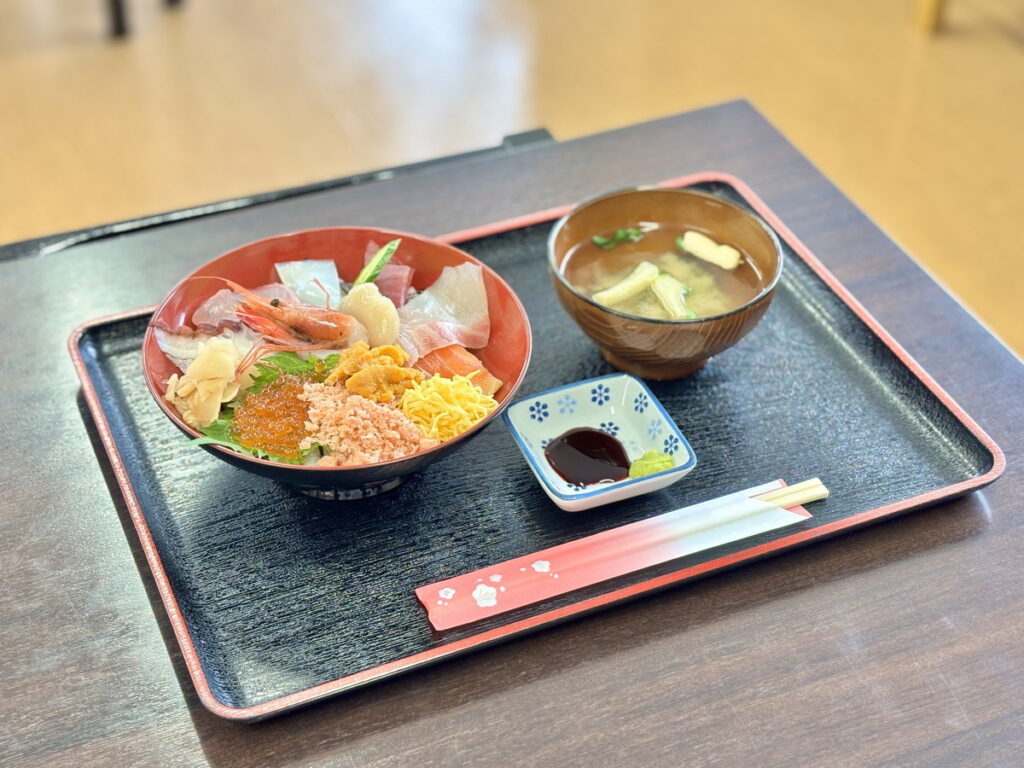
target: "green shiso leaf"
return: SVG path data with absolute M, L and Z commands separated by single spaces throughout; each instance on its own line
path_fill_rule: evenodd
M 205 445 L 209 444 L 220 445 L 231 449 L 241 454 L 277 462 L 299 465 L 303 464 L 305 457 L 321 448 L 318 444 L 314 444 L 310 448 L 301 450 L 299 457 L 293 458 L 280 456 L 254 448 L 246 448 L 235 441 L 230 429 L 233 412 L 225 408 L 220 417 L 208 426 L 199 429 L 205 436 L 188 441 L 194 445 Z M 225 416 L 225 411 L 231 415 Z
M 233 401 L 226 406 L 229 408 L 234 408 L 243 401 L 246 393 L 257 393 L 265 387 L 278 379 L 280 375 L 280 369 L 270 367 L 258 363 L 255 367 L 255 372 L 251 374 L 252 383 L 239 398 Z
M 300 357 L 297 353 L 289 351 L 273 354 L 261 359 L 259 365 L 264 367 L 269 366 L 277 368 L 283 373 L 300 375 L 312 371 L 314 367 L 316 358 L 311 357 L 305 360 Z
M 316 380 L 321 380 L 327 376 L 339 362 L 340 354 L 336 353 L 320 358 L 310 355 L 305 361 L 293 351 L 276 353 L 264 358 L 254 366 L 255 371 L 252 375 L 252 383 L 245 391 L 246 395 L 260 392 L 263 388 L 277 380 L 282 373 L 310 377 Z M 244 400 L 244 396 L 228 404 L 227 408 L 234 408 Z

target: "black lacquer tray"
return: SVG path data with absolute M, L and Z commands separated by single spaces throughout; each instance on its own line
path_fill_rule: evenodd
M 973 490 L 993 481 L 1005 466 L 1001 452 L 739 180 L 711 172 L 668 183 L 702 189 L 759 212 L 780 235 L 788 257 L 777 296 L 762 323 L 743 341 L 686 381 L 650 384 L 696 450 L 698 466 L 685 480 L 661 492 L 580 514 L 564 514 L 547 499 L 501 423 L 495 421 L 471 442 L 388 494 L 357 502 L 316 501 L 277 483 L 243 472 L 189 445 L 153 402 L 140 373 L 140 346 L 149 310 L 87 323 L 72 336 L 71 349 L 88 404 L 125 500 L 199 696 L 207 707 L 226 718 L 255 719 L 708 573 Z M 701 553 L 450 632 L 434 633 L 412 591 L 417 587 L 649 516 L 774 479 L 800 480 L 820 474 L 833 493 L 806 522 Z M 521 395 L 611 371 L 558 305 L 546 271 L 546 235 L 559 211 L 550 211 L 447 237 L 500 272 L 522 298 L 534 326 L 534 355 Z

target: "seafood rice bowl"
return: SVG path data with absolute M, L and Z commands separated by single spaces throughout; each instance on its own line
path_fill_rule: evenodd
M 195 443 L 232 465 L 289 483 L 322 498 L 362 498 L 388 489 L 476 433 L 508 404 L 524 377 L 531 352 L 531 332 L 524 308 L 509 286 L 490 268 L 453 246 L 419 236 L 385 230 L 341 227 L 312 230 L 273 237 L 239 247 L 204 265 L 181 281 L 152 315 L 143 344 L 143 367 L 148 387 L 162 409 Z

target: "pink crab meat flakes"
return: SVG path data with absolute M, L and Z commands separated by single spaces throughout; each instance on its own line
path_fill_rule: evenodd
M 332 452 L 318 461 L 319 466 L 353 466 L 395 460 L 437 446 L 438 441 L 425 438 L 417 426 L 393 406 L 379 404 L 341 387 L 308 382 L 300 398 L 309 404 L 307 428 L 310 434 L 301 444 L 304 449 L 318 443 Z

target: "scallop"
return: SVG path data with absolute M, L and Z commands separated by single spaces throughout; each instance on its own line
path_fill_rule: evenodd
M 354 317 L 366 327 L 368 344 L 372 347 L 393 344 L 398 340 L 399 318 L 397 309 L 390 299 L 382 295 L 374 283 L 365 283 L 354 287 L 342 301 L 340 311 Z

